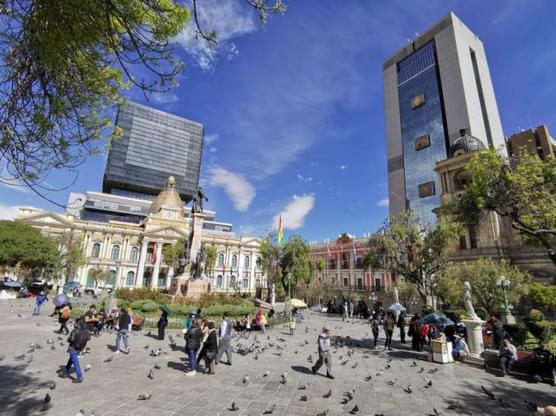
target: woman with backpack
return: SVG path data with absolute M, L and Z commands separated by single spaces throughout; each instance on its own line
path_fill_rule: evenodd
M 59 322 L 61 325 L 60 330 L 57 332 L 61 334 L 63 331 L 65 335 L 69 335 L 69 330 L 67 326 L 67 323 L 70 318 L 71 314 L 71 304 L 65 304 L 60 308 L 58 312 L 59 314 Z

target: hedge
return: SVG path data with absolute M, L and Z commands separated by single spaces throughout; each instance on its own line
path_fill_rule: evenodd
M 514 341 L 517 346 L 524 346 L 526 342 L 528 336 L 528 332 L 529 332 L 528 328 L 525 324 L 519 323 L 521 324 L 504 324 L 503 327 L 505 331 Z
M 547 321 L 545 320 L 536 322 L 529 319 L 525 321 L 525 322 L 532 335 L 540 341 L 546 344 L 550 341 L 552 334 L 556 333 L 556 321 Z
M 159 304 L 152 301 L 147 301 L 142 305 L 141 310 L 143 312 L 152 312 L 157 310 L 161 307 L 160 306 Z
M 539 322 L 544 320 L 544 315 L 540 310 L 536 309 L 531 309 L 528 316 L 531 321 L 535 322 Z

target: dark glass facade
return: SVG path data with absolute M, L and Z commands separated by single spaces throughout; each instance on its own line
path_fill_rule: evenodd
M 119 110 L 116 123 L 123 131 L 123 137 L 112 140 L 105 171 L 103 183 L 103 192 L 114 193 L 118 190 L 124 190 L 151 195 L 156 195 L 164 188 L 167 178 L 172 175 L 176 180 L 176 186 L 184 202 L 190 201 L 198 185 L 203 138 L 203 126 L 199 123 L 128 101 Z
M 445 131 L 445 120 L 436 58 L 434 41 L 431 41 L 408 57 L 398 63 L 398 86 L 402 142 L 403 146 L 407 208 L 413 210 L 424 224 L 436 224 L 436 217 L 432 210 L 440 206 L 440 186 L 435 170 L 436 162 L 447 158 L 447 139 Z

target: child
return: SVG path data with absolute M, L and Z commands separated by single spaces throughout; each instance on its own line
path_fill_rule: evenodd
M 289 325 L 289 333 L 292 337 L 294 334 L 295 329 L 296 325 L 296 322 L 294 317 L 292 316 L 290 316 Z

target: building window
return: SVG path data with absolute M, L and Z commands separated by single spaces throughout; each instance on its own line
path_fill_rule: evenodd
M 130 253 L 130 261 L 135 263 L 138 262 L 139 250 L 137 247 L 132 247 Z
M 475 227 L 469 227 L 470 249 L 476 249 L 477 247 L 477 239 Z
M 91 254 L 91 258 L 93 258 L 98 259 L 100 255 L 100 250 L 101 246 L 100 243 L 94 243 L 92 247 Z
M 333 257 L 329 259 L 329 269 L 336 269 L 336 259 L 337 258 Z
M 117 273 L 115 270 L 111 270 L 110 273 L 109 277 L 106 283 L 106 286 L 115 287 L 116 283 L 116 277 Z
M 127 274 L 126 281 L 126 286 L 134 286 L 135 284 L 135 274 L 133 271 L 129 271 Z
M 262 267 L 262 261 L 261 257 L 257 257 L 256 260 L 256 265 L 257 269 L 261 269 Z
M 249 285 L 249 280 L 247 279 L 243 279 L 243 281 L 242 288 L 244 289 L 248 289 Z
M 381 279 L 380 277 L 376 277 L 375 280 L 375 291 L 380 292 L 382 290 Z
M 420 107 L 426 103 L 425 96 L 424 92 L 423 94 L 419 94 L 411 98 L 410 104 L 412 109 L 415 109 Z
M 231 276 L 229 279 L 229 287 L 231 288 L 235 288 L 236 283 L 236 279 L 235 276 Z
M 237 268 L 237 257 L 238 256 L 234 255 L 232 257 L 232 268 Z
M 435 195 L 435 185 L 433 181 L 429 182 L 418 185 L 418 193 L 420 198 L 422 198 L 430 196 Z
M 358 290 L 363 290 L 363 280 L 362 278 L 358 278 L 357 281 L 357 286 Z
M 222 253 L 218 255 L 217 265 L 220 269 L 221 268 L 224 266 L 224 254 Z
M 363 267 L 363 259 L 361 257 L 357 257 L 356 260 L 356 268 L 358 269 L 362 269 Z
M 261 281 L 260 279 L 256 279 L 255 282 L 255 287 L 258 288 L 261 286 Z
M 430 146 L 430 138 L 429 134 L 425 134 L 415 139 L 415 151 L 419 151 L 426 148 Z
M 120 255 L 120 247 L 119 245 L 115 245 L 112 247 L 111 256 L 111 260 L 118 260 Z
M 466 239 L 465 235 L 461 236 L 460 235 L 459 242 L 459 249 L 462 250 L 466 250 L 467 248 Z
M 349 279 L 347 278 L 343 278 L 343 283 L 344 287 L 347 287 L 349 284 Z
M 221 287 L 222 285 L 223 280 L 223 276 L 222 275 L 218 275 L 216 281 L 216 285 L 217 287 Z
M 244 261 L 244 266 L 245 268 L 249 268 L 250 266 L 250 258 L 249 256 L 245 256 Z
M 347 253 L 342 253 L 342 269 L 349 269 L 349 262 Z
M 94 288 L 95 286 L 95 280 L 93 276 L 94 276 L 95 271 L 94 269 L 90 269 L 88 272 L 86 283 L 86 288 Z

